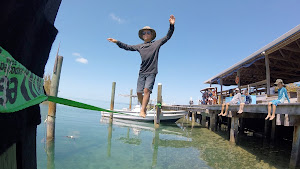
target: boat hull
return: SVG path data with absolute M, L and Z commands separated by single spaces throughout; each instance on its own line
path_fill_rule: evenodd
M 113 114 L 113 118 L 124 119 L 128 120 L 145 121 L 154 121 L 155 113 L 154 111 L 150 112 L 147 112 L 147 114 L 145 118 L 139 116 L 139 112 L 125 111 L 119 110 L 115 110 L 116 112 L 120 112 L 120 114 L 116 113 Z M 188 113 L 185 111 L 163 111 L 161 115 L 160 116 L 160 121 L 175 120 L 179 119 Z M 110 113 L 106 112 L 101 112 L 102 117 L 109 117 L 110 115 Z

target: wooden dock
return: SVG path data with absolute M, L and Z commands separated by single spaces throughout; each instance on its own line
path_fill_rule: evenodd
M 235 144 L 238 142 L 239 126 L 243 126 L 243 119 L 247 118 L 251 118 L 264 119 L 267 115 L 267 104 L 255 104 L 251 105 L 245 105 L 243 114 L 236 114 L 239 109 L 239 105 L 230 105 L 228 111 L 232 111 L 225 117 L 217 115 L 221 112 L 221 105 L 195 105 L 191 106 L 187 105 L 165 106 L 162 106 L 162 109 L 167 110 L 185 110 L 191 112 L 192 121 L 196 120 L 195 116 L 201 115 L 201 124 L 205 126 L 209 124 L 207 127 L 214 132 L 220 124 L 219 118 L 228 118 L 229 137 L 229 141 Z M 275 140 L 276 125 L 290 126 L 294 126 L 294 131 L 292 147 L 290 162 L 290 167 L 295 168 L 300 166 L 300 103 L 291 103 L 287 104 L 278 104 L 276 112 L 276 117 L 273 121 L 265 120 L 264 133 L 265 133 L 264 137 L 267 137 L 267 133 L 269 133 L 269 128 L 271 128 L 271 140 Z

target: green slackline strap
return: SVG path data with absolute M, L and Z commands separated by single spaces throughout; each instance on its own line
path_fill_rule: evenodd
M 113 111 L 109 110 L 94 106 L 79 102 L 63 98 L 52 96 L 46 96 L 48 97 L 48 101 L 54 102 L 60 104 L 69 106 L 78 108 L 92 110 L 99 111 L 103 111 L 107 112 L 123 114 L 123 113 Z
M 162 104 L 160 103 L 155 104 L 160 108 L 161 108 Z
M 82 103 L 70 100 L 52 96 L 48 96 L 44 94 L 44 90 L 43 88 L 44 82 L 43 78 L 36 75 L 30 71 L 20 63 L 13 58 L 7 51 L 0 47 L 0 113 L 12 113 L 40 103 L 46 100 L 57 103 L 74 107 L 92 110 L 123 114 L 124 113 L 116 112 L 105 109 Z

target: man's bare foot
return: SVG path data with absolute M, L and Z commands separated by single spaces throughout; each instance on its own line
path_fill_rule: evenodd
M 218 114 L 218 116 L 222 116 L 224 114 L 222 112 Z
M 269 120 L 271 121 L 272 120 L 275 118 L 275 115 L 272 115 Z
M 144 118 L 146 117 L 146 113 L 141 111 L 139 115 L 140 116 Z
M 229 112 L 225 112 L 222 116 L 227 116 L 227 113 Z
M 265 119 L 266 120 L 268 120 L 271 116 L 270 117 L 269 113 Z
M 237 113 L 241 114 L 242 112 L 243 114 L 243 110 L 240 109 Z

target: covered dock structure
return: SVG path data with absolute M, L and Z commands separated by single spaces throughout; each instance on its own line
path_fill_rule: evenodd
M 221 105 L 224 101 L 224 96 L 223 86 L 238 86 L 240 89 L 249 87 L 254 87 L 257 95 L 257 91 L 265 93 L 266 101 L 271 95 L 271 86 L 273 86 L 276 79 L 282 79 L 285 84 L 292 83 L 300 81 L 300 24 L 265 46 L 255 52 L 249 56 L 209 79 L 204 82 L 206 84 L 219 84 L 221 90 L 219 94 Z M 229 106 L 229 113 L 228 117 L 219 117 L 218 115 L 222 109 L 220 104 L 216 105 L 172 106 L 162 106 L 163 109 L 180 110 L 187 110 L 191 112 L 192 120 L 197 119 L 197 114 L 201 114 L 201 124 L 209 124 L 208 126 L 212 131 L 217 130 L 220 120 L 227 118 L 228 124 L 229 137 L 231 142 L 237 143 L 239 131 L 243 129 L 243 120 L 247 118 L 264 119 L 267 113 L 267 104 L 257 104 L 245 105 L 243 114 L 236 114 L 239 109 L 239 105 L 233 105 Z M 296 168 L 300 167 L 300 98 L 298 93 L 297 100 L 295 103 L 279 104 L 276 111 L 276 117 L 273 121 L 266 120 L 262 128 L 265 137 L 270 135 L 271 139 L 275 140 L 276 126 L 293 126 L 294 130 L 293 133 L 292 148 L 290 160 L 290 168 Z

